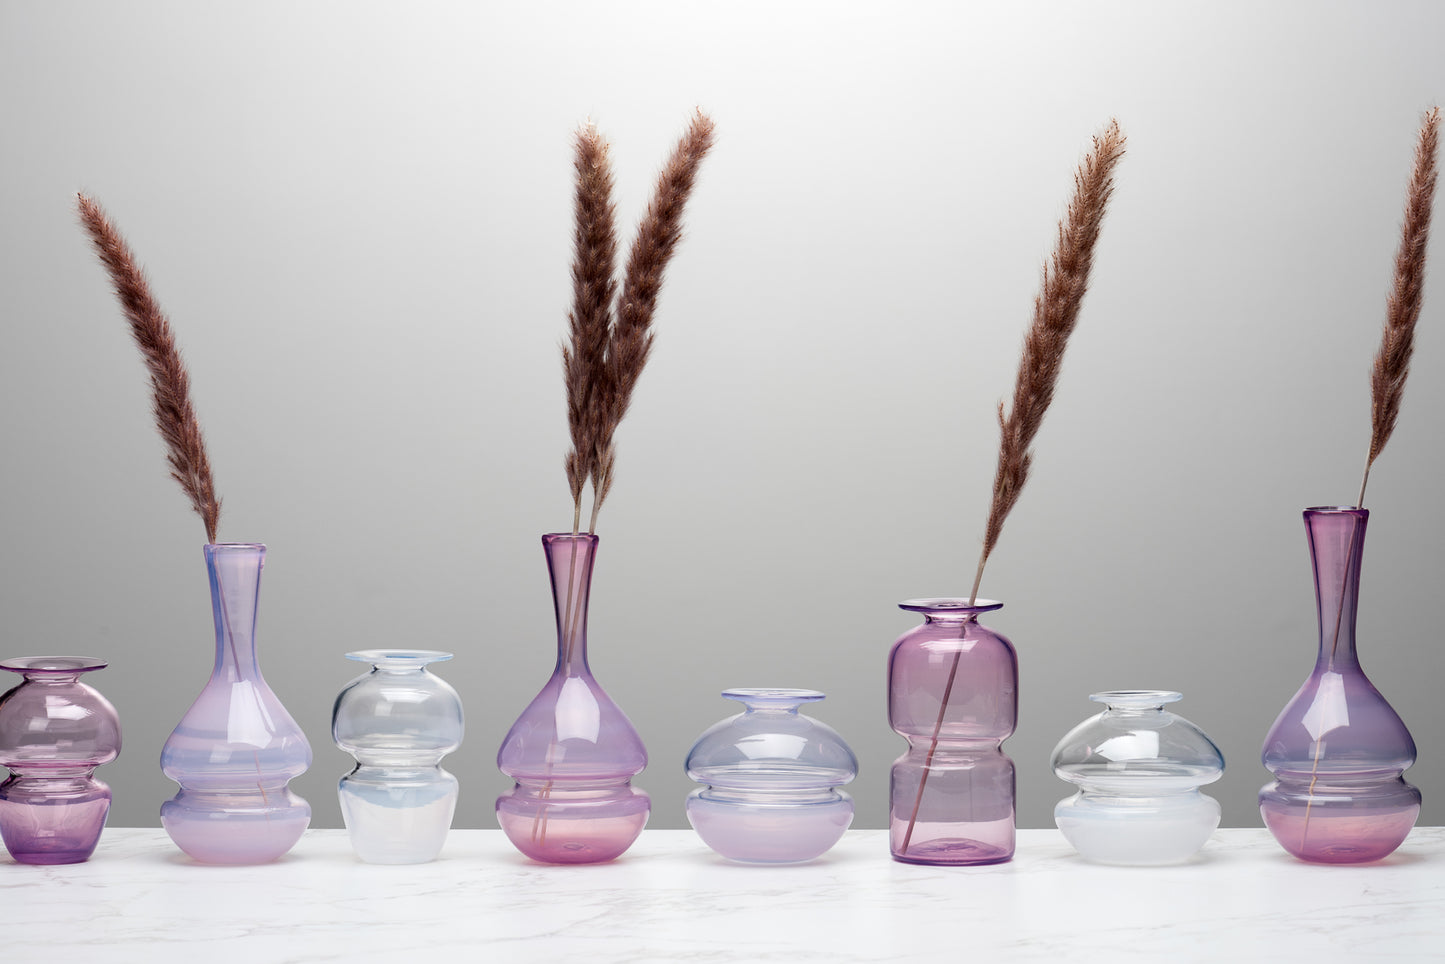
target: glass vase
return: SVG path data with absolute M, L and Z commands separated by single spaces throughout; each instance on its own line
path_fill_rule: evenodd
M 724 690 L 722 697 L 744 703 L 745 711 L 713 725 L 700 736 L 689 753 L 685 765 L 689 778 L 708 785 L 693 792 L 685 801 L 688 820 L 707 846 L 728 859 L 756 863 L 785 863 L 809 860 L 823 854 L 839 840 L 854 818 L 852 798 L 836 789 L 856 777 L 858 765 L 853 752 L 833 728 L 799 712 L 800 705 L 824 699 L 822 692 L 803 689 L 743 689 Z
M 908 750 L 894 762 L 891 773 L 890 846 L 895 860 L 932 865 L 990 864 L 1010 860 L 1015 846 L 1015 772 L 1013 763 L 1000 744 L 1014 732 L 1017 716 L 1017 656 L 1009 640 L 978 622 L 979 615 L 1001 609 L 1002 602 L 933 597 L 904 601 L 899 608 L 924 615 L 924 623 L 903 634 L 893 645 L 888 664 L 889 725 L 909 742 Z
M 1415 760 L 1416 746 L 1403 721 L 1367 678 L 1357 658 L 1355 635 L 1360 569 L 1369 511 L 1351 507 L 1315 507 L 1304 511 L 1316 589 L 1319 633 L 1318 655 L 1312 673 L 1276 720 L 1265 739 L 1262 760 L 1276 778 L 1258 794 L 1264 823 L 1286 851 L 1303 860 L 1331 864 L 1368 862 L 1388 856 L 1402 843 L 1413 826 L 1420 808 L 1421 794 L 1402 777 Z
M 19 657 L 0 662 L 0 669 L 22 675 L 22 681 L 0 697 L 0 762 L 13 772 L 0 786 L 0 837 L 16 862 L 28 864 L 61 864 L 87 861 L 96 847 L 110 807 L 112 793 L 105 783 L 93 778 L 94 769 L 117 758 L 122 745 L 119 721 L 113 706 L 97 691 L 80 680 L 80 675 L 105 668 L 107 663 L 94 657 Z
M 338 790 L 342 812 L 355 853 L 366 862 L 386 864 L 424 863 L 437 857 L 449 832 L 458 796 L 458 780 L 439 765 L 443 757 L 460 747 L 464 730 L 463 707 L 454 688 L 428 671 L 428 664 L 453 658 L 451 653 L 422 650 L 368 650 L 345 654 L 347 658 L 372 664 L 372 670 L 351 681 L 339 694 L 333 707 L 332 732 L 336 745 L 354 756 L 358 765 L 340 781 Z
M 260 544 L 217 544 L 204 547 L 210 583 L 216 639 L 215 661 L 209 680 L 164 745 L 161 755 L 162 771 L 182 787 L 178 793 L 161 807 L 161 823 L 178 847 L 198 861 L 221 864 L 263 863 L 281 857 L 298 841 L 310 820 L 310 806 L 286 785 L 310 766 L 311 750 L 305 736 L 261 676 L 254 639 L 260 578 L 266 549 Z
M 1056 826 L 1086 860 L 1107 864 L 1144 866 L 1185 862 L 1203 846 L 1220 822 L 1221 810 L 1218 802 L 1198 789 L 1221 778 L 1225 762 L 1217 746 L 1195 724 L 1163 708 L 1183 697 L 1177 691 L 1131 690 L 1094 693 L 1088 698 L 1106 705 L 1105 711 L 1084 721 L 1065 735 L 1053 751 L 1051 762 L 1056 775 L 1080 789 L 1055 807 Z
M 516 782 L 512 790 L 497 798 L 497 820 L 515 847 L 531 859 L 552 863 L 594 863 L 619 857 L 641 833 L 650 811 L 649 795 L 629 783 L 647 764 L 647 753 L 639 736 L 625 715 L 594 679 L 587 661 L 587 609 L 597 541 L 596 535 L 563 533 L 542 536 L 551 581 L 558 634 L 558 658 L 551 677 L 509 730 L 498 752 L 498 768 Z

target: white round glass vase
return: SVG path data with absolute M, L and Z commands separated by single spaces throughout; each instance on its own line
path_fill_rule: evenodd
M 1221 778 L 1225 760 L 1215 743 L 1194 724 L 1164 708 L 1183 697 L 1177 692 L 1158 690 L 1119 690 L 1092 694 L 1089 699 L 1105 704 L 1105 711 L 1084 721 L 1064 736 L 1054 750 L 1051 761 L 1056 776 L 1078 787 L 1078 792 L 1056 804 L 1055 822 L 1061 832 L 1086 860 L 1106 864 L 1146 866 L 1182 863 L 1197 853 L 1220 823 L 1221 805 L 1198 789 Z

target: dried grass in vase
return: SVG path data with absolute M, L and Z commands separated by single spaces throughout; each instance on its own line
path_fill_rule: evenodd
M 1073 195 L 1058 231 L 1058 238 L 1051 260 L 1043 266 L 1040 291 L 1035 300 L 1034 319 L 1026 335 L 1011 406 L 1006 412 L 1003 402 L 998 409 L 1001 441 L 988 520 L 968 606 L 974 607 L 986 562 L 996 544 L 1006 518 L 1017 501 L 1028 478 L 1032 459 L 1031 447 L 1054 395 L 1068 339 L 1075 327 L 1087 287 L 1093 256 L 1108 202 L 1112 194 L 1114 171 L 1124 153 L 1125 137 L 1113 120 L 1093 141 L 1092 147 L 1075 174 Z M 954 651 L 919 782 L 897 856 L 912 859 L 908 854 L 957 675 L 961 653 Z
M 598 514 L 615 480 L 616 434 L 650 354 L 653 322 L 665 270 L 681 238 L 683 213 L 700 165 L 712 145 L 713 123 L 699 111 L 664 166 L 638 229 L 619 285 L 616 275 L 617 236 L 608 143 L 590 123 L 576 135 L 573 287 L 568 336 L 561 350 L 571 445 L 563 464 L 574 507 L 572 532 L 544 536 L 558 610 L 559 656 L 554 676 L 513 725 L 498 754 L 499 767 L 519 782 L 498 800 L 498 821 L 515 847 L 534 859 L 558 863 L 587 863 L 611 859 L 625 850 L 640 832 L 650 808 L 645 793 L 630 786 L 630 778 L 646 764 L 646 752 L 633 726 L 589 674 L 586 653 L 586 615 Z M 590 484 L 592 501 L 588 532 L 580 534 L 584 494 Z M 562 719 L 586 718 L 586 733 L 563 733 Z M 585 770 L 585 787 L 578 793 L 574 785 Z
M 171 472 L 204 522 L 208 542 L 215 544 L 221 504 L 215 490 L 203 434 L 190 397 L 189 374 L 178 349 L 168 319 L 153 296 L 146 277 L 132 251 L 99 204 L 83 194 L 77 194 L 79 215 L 108 274 L 149 372 L 156 428 L 166 444 Z

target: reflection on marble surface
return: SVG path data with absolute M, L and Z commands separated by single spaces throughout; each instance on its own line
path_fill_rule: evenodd
M 1219 830 L 1193 862 L 1165 868 L 1111 867 L 1085 863 L 1055 830 L 1020 830 L 1016 858 L 1010 863 L 968 869 L 907 865 L 890 860 L 885 830 L 851 831 L 822 858 L 800 865 L 750 867 L 717 857 L 690 831 L 647 831 L 623 857 L 609 864 L 566 867 L 532 863 L 512 849 L 499 831 L 453 831 L 438 861 L 409 867 L 360 863 L 341 830 L 309 831 L 287 857 L 263 866 L 222 867 L 197 864 L 178 852 L 159 829 L 107 829 L 91 862 L 47 868 L 0 862 L 0 905 L 5 911 L 4 959 L 26 961 L 68 952 L 103 952 L 106 960 L 275 962 L 436 960 L 553 961 L 585 952 L 588 962 L 857 962 L 969 960 L 1116 960 L 1436 960 L 1445 952 L 1445 828 L 1417 828 L 1396 854 L 1376 864 L 1342 867 L 1307 865 L 1287 856 L 1263 830 Z

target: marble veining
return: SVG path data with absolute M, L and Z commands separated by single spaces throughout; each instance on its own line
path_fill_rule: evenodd
M 553 962 L 584 953 L 589 964 L 652 962 L 887 962 L 1095 959 L 1173 961 L 1290 959 L 1423 961 L 1445 959 L 1445 828 L 1417 828 L 1397 853 L 1376 864 L 1350 867 L 1308 866 L 1283 853 L 1264 829 L 1219 830 L 1192 863 L 1162 868 L 1105 867 L 1083 862 L 1055 830 L 1020 830 L 1016 858 L 1008 864 L 974 868 L 930 868 L 892 862 L 884 830 L 849 831 L 833 851 L 805 865 L 743 866 L 719 858 L 690 831 L 647 831 L 623 858 L 605 865 L 556 867 L 532 863 L 513 850 L 499 831 L 452 831 L 440 859 L 430 864 L 393 866 L 361 863 L 341 830 L 310 830 L 291 854 L 276 863 L 252 867 L 206 867 L 182 855 L 159 829 L 109 829 L 88 863 L 46 867 L 0 862 L 5 960 L 27 961 L 91 950 L 121 961 L 292 962 L 434 960 Z

